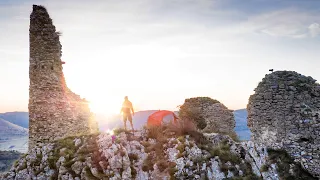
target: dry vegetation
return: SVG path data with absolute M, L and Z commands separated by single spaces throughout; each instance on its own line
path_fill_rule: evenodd
M 277 163 L 277 170 L 279 173 L 281 179 L 286 180 L 296 179 L 299 180 L 315 180 L 318 178 L 315 178 L 309 173 L 302 168 L 300 164 L 295 163 L 293 160 L 285 150 L 281 150 L 267 149 L 269 155 L 269 159 L 271 163 Z M 265 166 L 269 166 L 268 164 Z

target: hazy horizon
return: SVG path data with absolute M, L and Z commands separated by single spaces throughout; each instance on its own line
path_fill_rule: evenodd
M 45 5 L 57 30 L 61 31 L 62 60 L 66 62 L 64 66 L 64 73 L 68 86 L 71 90 L 92 102 L 92 111 L 96 113 L 113 114 L 119 112 L 123 97 L 127 95 L 137 110 L 165 109 L 177 110 L 176 106 L 181 105 L 187 97 L 207 96 L 218 100 L 231 109 L 239 109 L 246 108 L 249 96 L 254 93 L 254 89 L 271 68 L 275 70 L 292 70 L 319 80 L 320 52 L 320 1 L 281 0 L 250 0 L 246 1 L 228 0 L 140 0 L 74 1 L 51 0 L 39 1 L 19 0 L 15 1 L 1 0 L 0 6 L 0 81 L 3 85 L 0 89 L 0 112 L 19 111 L 27 111 L 28 103 L 29 73 L 29 17 L 32 10 L 32 4 Z

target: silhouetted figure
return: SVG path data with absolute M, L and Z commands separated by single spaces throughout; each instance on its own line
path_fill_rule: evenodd
M 270 73 L 271 72 L 275 71 L 273 69 L 269 69 Z
M 121 112 L 119 113 L 123 113 L 123 118 L 125 130 L 127 130 L 127 128 L 126 123 L 128 119 L 130 123 L 132 128 L 132 131 L 134 131 L 133 126 L 132 120 L 132 116 L 133 114 L 134 116 L 134 112 L 132 104 L 128 99 L 128 96 L 125 96 L 124 101 L 122 105 Z M 132 115 L 131 114 L 132 111 Z

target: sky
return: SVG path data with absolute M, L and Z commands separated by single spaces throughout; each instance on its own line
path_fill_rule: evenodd
M 249 96 L 254 93 L 254 89 L 271 67 L 275 70 L 293 70 L 320 80 L 320 49 L 320 1 L 316 0 L 194 0 L 50 0 L 44 1 L 0 0 L 0 112 L 15 111 L 27 111 L 29 80 L 28 74 L 29 62 L 29 17 L 32 10 L 32 4 L 45 5 L 57 29 L 62 32 L 61 40 L 63 54 L 61 59 L 67 63 L 63 66 L 68 87 L 76 93 L 89 100 L 92 112 L 107 114 L 118 113 L 124 96 L 128 95 L 136 110 L 162 109 L 177 110 L 177 106 L 182 104 L 187 97 L 207 96 L 218 100 L 231 109 L 246 108 Z

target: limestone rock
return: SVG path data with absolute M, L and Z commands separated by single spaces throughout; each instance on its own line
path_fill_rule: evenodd
M 254 173 L 264 179 L 278 180 L 277 165 L 269 163 L 265 145 L 261 146 L 252 142 L 245 142 L 239 143 L 235 142 L 228 136 L 215 133 L 210 133 L 204 134 L 203 138 L 208 139 L 208 144 L 199 144 L 189 135 L 177 138 L 170 138 L 164 144 L 162 149 L 145 150 L 160 143 L 155 139 L 149 142 L 145 134 L 141 141 L 136 139 L 125 133 L 117 136 L 121 141 L 114 142 L 110 141 L 111 135 L 103 133 L 98 136 L 78 137 L 82 141 L 82 146 L 88 150 L 87 152 L 79 151 L 71 152 L 71 148 L 65 145 L 64 153 L 75 153 L 67 156 L 56 157 L 59 153 L 55 154 L 55 149 L 50 147 L 58 147 L 58 144 L 42 144 L 42 148 L 36 147 L 30 150 L 30 154 L 20 159 L 18 165 L 14 167 L 8 172 L 0 175 L 0 179 L 8 180 L 21 178 L 19 177 L 34 179 L 91 179 L 95 177 L 99 179 L 169 179 L 174 176 L 177 179 L 185 179 L 189 178 L 196 179 L 220 179 L 236 177 L 241 177 L 245 178 L 252 177 Z M 157 156 L 155 150 L 159 153 L 159 150 L 165 154 L 160 160 L 164 160 L 165 167 L 160 168 L 159 159 L 148 159 L 148 158 Z M 29 163 L 34 160 L 34 155 L 38 153 L 48 155 L 48 158 L 42 158 L 40 165 L 35 163 Z M 227 153 L 227 155 L 212 154 L 211 150 L 220 147 L 219 153 Z M 261 170 L 264 164 L 271 164 L 267 171 Z M 143 170 L 146 162 L 153 169 Z M 70 143 L 73 145 L 76 138 Z M 212 149 L 208 148 L 210 143 Z M 225 146 L 222 150 L 220 146 Z M 40 159 L 36 155 L 35 159 Z M 77 158 L 69 158 L 73 156 Z M 236 156 L 231 158 L 228 156 Z M 22 164 L 30 164 L 27 166 Z
M 76 161 L 71 167 L 71 168 L 76 174 L 80 174 L 83 168 L 83 163 L 79 161 Z

